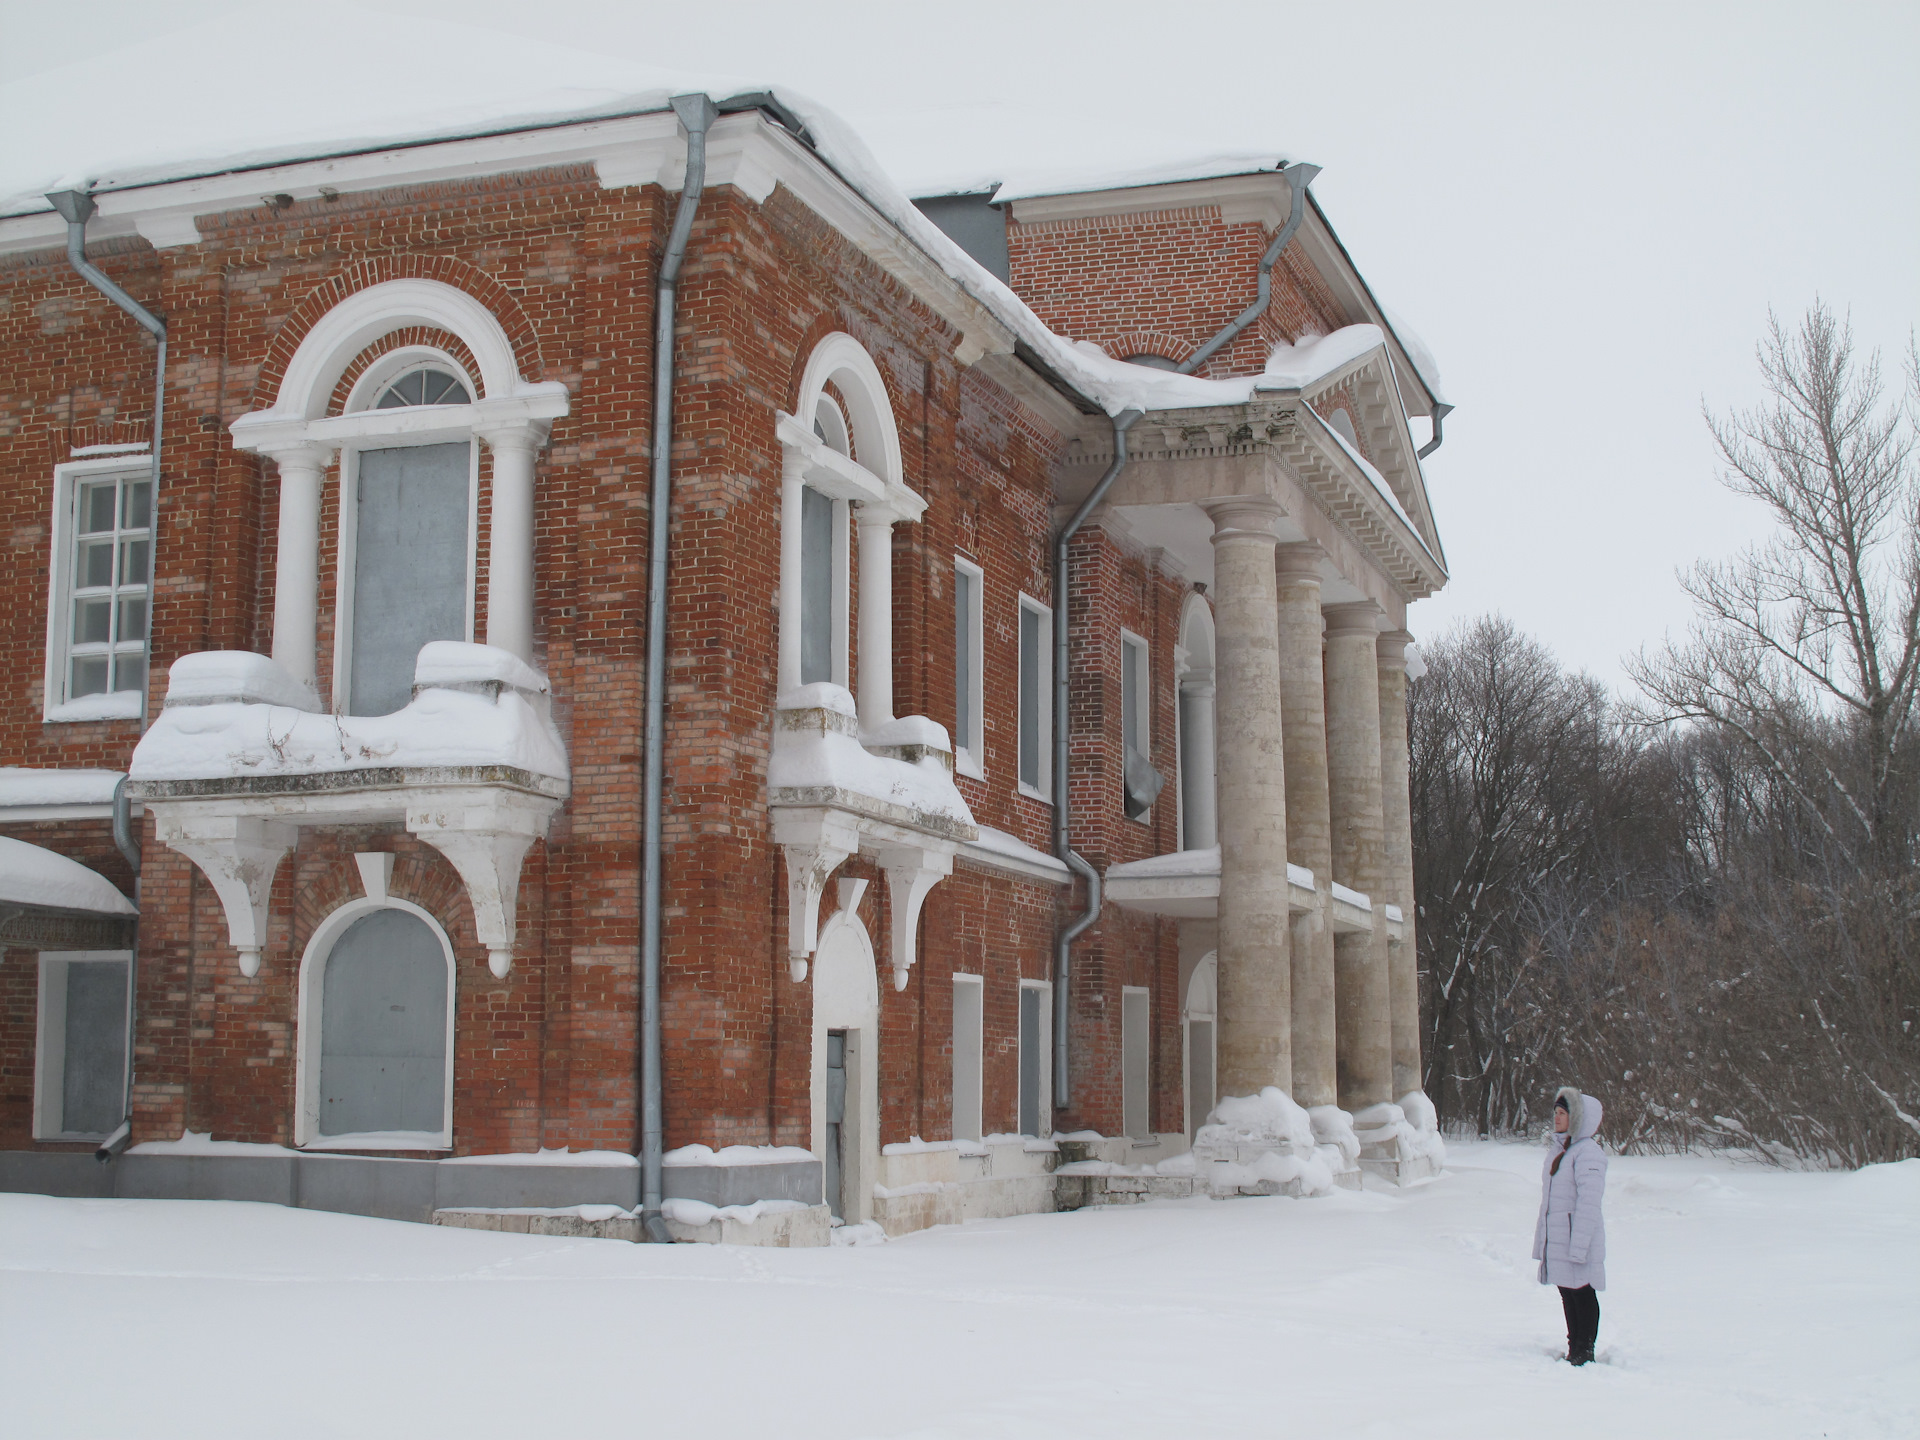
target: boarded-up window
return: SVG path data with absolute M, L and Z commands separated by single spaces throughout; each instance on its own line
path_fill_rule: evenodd
M 417 653 L 431 640 L 466 640 L 470 536 L 471 446 L 463 443 L 364 451 L 358 458 L 349 709 L 355 715 L 384 715 L 399 710 L 409 703 Z
M 836 504 L 831 498 L 810 486 L 802 487 L 801 680 L 803 684 L 834 682 L 833 632 L 835 605 L 834 564 Z
M 102 1139 L 115 1130 L 125 1117 L 129 959 L 123 952 L 44 952 L 40 958 L 34 1134 L 38 1138 Z
M 983 984 L 981 977 L 957 974 L 953 978 L 952 1053 L 952 1135 L 954 1139 L 980 1139 L 982 1131 Z
M 1051 737 L 1051 617 L 1046 608 L 1022 596 L 1019 615 L 1018 775 L 1021 787 L 1045 799 L 1051 778 L 1050 749 Z
M 319 1131 L 322 1136 L 391 1132 L 443 1132 L 445 1125 L 448 993 L 448 967 L 443 942 L 433 928 L 409 911 L 391 908 L 366 913 L 347 927 L 326 957 L 322 989 Z

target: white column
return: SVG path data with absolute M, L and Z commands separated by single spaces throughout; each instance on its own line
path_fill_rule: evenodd
M 1275 562 L 1280 507 L 1269 500 L 1214 502 L 1206 507 L 1214 526 L 1218 776 L 1217 831 L 1222 854 L 1218 908 L 1218 1087 L 1224 1095 L 1251 1095 L 1270 1085 L 1291 1092 L 1291 1018 L 1285 774 L 1283 757 Z
M 872 733 L 893 720 L 891 604 L 891 533 L 896 516 L 885 506 L 863 503 L 856 506 L 859 547 L 858 683 L 856 698 L 862 732 Z
M 780 527 L 779 640 L 776 696 L 783 696 L 800 685 L 802 642 L 802 575 L 803 553 L 802 519 L 804 458 L 798 450 L 788 448 L 783 456 Z
M 304 446 L 296 449 L 271 452 L 280 476 L 280 489 L 272 644 L 272 658 L 293 676 L 311 687 L 316 683 L 318 552 L 320 503 L 331 452 L 323 448 Z
M 1181 684 L 1183 761 L 1184 840 L 1186 849 L 1205 849 L 1217 844 L 1217 795 L 1215 733 L 1215 688 L 1211 680 L 1183 680 Z
M 532 661 L 534 590 L 534 472 L 536 455 L 546 439 L 545 425 L 526 423 L 481 434 L 492 456 L 486 643 L 509 651 L 525 661 Z

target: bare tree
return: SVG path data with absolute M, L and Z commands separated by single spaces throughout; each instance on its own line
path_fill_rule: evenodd
M 1887 399 L 1878 354 L 1856 359 L 1850 325 L 1817 302 L 1792 333 L 1775 316 L 1757 354 L 1767 398 L 1757 409 L 1707 418 L 1724 465 L 1723 484 L 1768 506 L 1780 528 L 1775 538 L 1726 562 L 1702 561 L 1682 580 L 1700 615 L 1687 641 L 1629 663 L 1629 672 L 1650 700 L 1644 717 L 1653 723 L 1703 722 L 1740 736 L 1824 829 L 1884 858 L 1890 834 L 1902 778 L 1898 761 L 1913 720 L 1920 673 L 1920 472 L 1914 443 L 1920 424 L 1920 363 L 1911 364 L 1904 403 Z

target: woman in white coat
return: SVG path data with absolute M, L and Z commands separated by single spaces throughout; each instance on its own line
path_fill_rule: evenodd
M 1540 1262 L 1538 1281 L 1559 1286 L 1568 1332 L 1568 1361 L 1577 1366 L 1593 1361 L 1600 1311 L 1597 1292 L 1605 1289 L 1605 1234 L 1602 1207 L 1608 1161 L 1595 1136 L 1603 1116 L 1600 1101 L 1569 1086 L 1559 1089 L 1554 1108 L 1554 1127 L 1543 1163 L 1543 1190 L 1532 1256 Z

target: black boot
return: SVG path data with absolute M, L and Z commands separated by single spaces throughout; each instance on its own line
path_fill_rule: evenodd
M 1591 1345 L 1570 1346 L 1568 1358 L 1570 1364 L 1577 1366 L 1583 1366 L 1594 1361 L 1594 1351 Z

